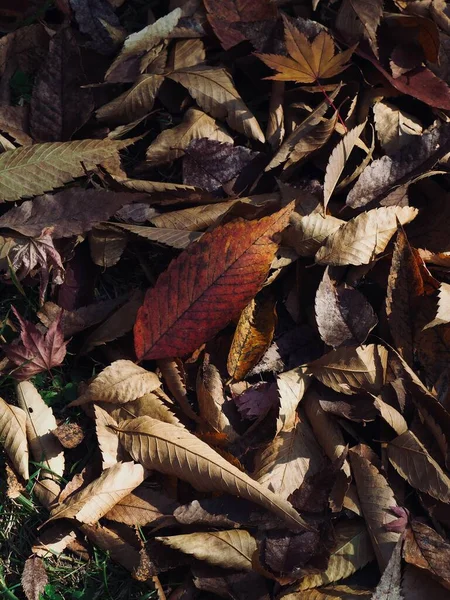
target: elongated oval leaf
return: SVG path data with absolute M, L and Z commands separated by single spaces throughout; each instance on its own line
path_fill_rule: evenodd
M 231 530 L 212 532 L 201 532 L 189 534 L 172 536 L 161 537 L 155 538 L 171 548 L 193 556 L 198 559 L 220 567 L 239 570 L 252 570 L 252 559 L 257 550 L 257 545 L 256 541 L 246 530 Z
M 57 142 L 38 144 L 7 151 L 0 155 L 0 202 L 17 200 L 24 197 L 31 197 L 52 190 L 85 174 L 86 169 L 93 168 L 100 163 L 116 155 L 119 150 L 133 143 L 133 139 L 116 141 L 108 139 L 102 140 L 88 139 L 62 143 Z
M 155 469 L 167 474 L 174 475 L 189 482 L 194 487 L 202 491 L 221 491 L 237 495 L 257 503 L 283 518 L 293 528 L 308 527 L 289 502 L 282 499 L 228 462 L 206 444 L 184 429 L 146 417 L 140 417 L 122 423 L 117 429 L 121 442 L 133 458 L 149 469 Z
M 184 355 L 194 350 L 223 327 L 243 309 L 254 296 L 263 284 L 277 247 L 271 237 L 286 226 L 292 206 L 288 206 L 275 214 L 256 221 L 237 221 L 228 223 L 203 236 L 200 241 L 192 245 L 179 256 L 159 278 L 155 287 L 147 292 L 143 306 L 139 309 L 134 331 L 135 350 L 138 359 L 167 358 Z
M 18 474 L 26 480 L 29 478 L 28 459 L 28 448 L 26 430 L 26 413 L 20 408 L 9 405 L 0 397 L 0 440 L 13 464 Z

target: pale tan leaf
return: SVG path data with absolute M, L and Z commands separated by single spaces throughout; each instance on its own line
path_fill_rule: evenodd
M 149 219 L 152 224 L 159 228 L 176 229 L 196 231 L 201 231 L 206 229 L 217 222 L 238 200 L 229 201 L 197 206 L 161 214 Z M 242 202 L 243 198 L 238 201 Z
M 313 475 L 319 471 L 323 465 L 323 455 L 310 427 L 301 412 L 293 429 L 282 430 L 266 448 L 257 453 L 255 460 L 256 466 L 254 476 L 261 484 L 266 486 L 282 498 L 286 499 L 297 489 L 301 486 L 307 476 Z
M 260 142 L 265 142 L 264 135 L 256 119 L 242 100 L 234 86 L 232 78 L 224 68 L 219 67 L 197 66 L 170 73 L 168 77 L 184 86 L 203 110 L 215 118 L 226 120 L 230 127 Z
M 399 537 L 387 565 L 382 573 L 381 578 L 373 595 L 371 600 L 405 600 L 403 595 L 401 592 L 401 575 L 403 538 Z
M 186 112 L 181 123 L 173 128 L 167 129 L 160 133 L 147 150 L 146 155 L 146 160 L 153 165 L 157 165 L 172 161 L 182 156 L 184 151 L 193 139 L 206 138 L 228 143 L 233 143 L 232 137 L 226 132 L 224 128 L 208 115 L 197 108 L 193 107 Z
M 206 55 L 203 41 L 200 39 L 185 39 L 181 40 L 177 40 L 173 48 L 169 61 L 169 68 L 172 70 L 177 70 L 198 65 L 205 62 Z
M 323 587 L 302 591 L 301 596 L 296 592 L 283 594 L 278 598 L 285 600 L 311 600 L 357 600 L 364 598 L 371 600 L 372 592 L 373 591 L 360 588 L 356 586 L 337 585 Z
M 187 392 L 184 369 L 182 361 L 176 358 L 174 359 L 160 359 L 157 363 L 164 381 L 166 385 L 173 397 L 187 417 L 191 419 L 195 422 L 200 422 L 200 419 L 191 406 L 188 399 Z M 164 400 L 169 401 L 170 399 L 166 397 L 160 397 Z
M 136 140 L 84 139 L 75 141 L 37 144 L 8 151 L 0 155 L 0 201 L 6 201 L 17 200 L 24 197 L 31 197 L 54 189 L 84 175 L 87 169 L 94 169 L 102 162 L 116 155 L 119 150 L 132 144 Z
M 109 554 L 110 558 L 120 564 L 128 570 L 133 573 L 139 568 L 141 561 L 141 556 L 139 550 L 139 539 L 134 535 L 136 541 L 134 544 L 130 543 L 130 536 L 126 534 L 126 539 L 110 528 L 99 525 L 81 525 L 79 528 L 88 538 L 91 542 Z
M 129 360 L 117 360 L 107 367 L 98 375 L 94 379 L 82 396 L 68 406 L 76 406 L 92 402 L 107 402 L 119 404 L 123 404 L 137 399 L 149 393 L 153 392 L 161 386 L 161 382 L 155 373 L 150 372 Z
M 278 515 L 294 528 L 308 527 L 289 502 L 281 499 L 224 459 L 206 444 L 184 429 L 146 417 L 140 417 L 121 424 L 117 429 L 121 442 L 134 459 L 140 461 L 147 469 L 155 469 L 167 474 L 174 475 L 188 482 L 200 491 L 222 491 L 242 497 L 257 503 Z
M 442 282 L 439 289 L 439 295 L 438 306 L 435 318 L 428 324 L 423 328 L 425 329 L 439 325 L 450 323 L 450 284 Z
M 287 243 L 293 246 L 297 253 L 301 256 L 314 256 L 327 238 L 345 224 L 346 222 L 331 216 L 324 216 L 318 213 L 302 216 L 294 212 L 290 218 L 291 231 L 287 231 L 288 238 Z
M 390 425 L 395 432 L 399 435 L 403 434 L 409 428 L 402 414 L 393 407 L 385 402 L 379 397 L 374 400 L 374 406 L 376 407 L 384 421 Z
M 113 62 L 106 73 L 105 80 L 117 81 L 121 81 L 119 70 L 126 70 L 126 64 L 141 56 L 156 46 L 170 34 L 176 26 L 183 13 L 180 7 L 176 9 L 139 31 L 131 34 L 125 39 L 122 50 L 119 55 Z
M 57 423 L 52 410 L 44 401 L 34 385 L 29 381 L 24 381 L 16 384 L 16 391 L 18 403 L 27 416 L 26 427 L 30 450 L 35 461 L 43 464 L 48 471 L 42 474 L 46 479 L 55 479 L 56 482 L 63 476 L 65 466 L 64 449 L 56 437 L 50 433 L 57 428 Z
M 411 142 L 412 136 L 421 135 L 423 128 L 419 121 L 414 117 L 402 111 L 397 107 L 385 101 L 380 101 L 375 104 L 373 108 L 376 132 L 380 143 L 383 148 L 388 155 L 396 152 Z
M 353 521 L 343 521 L 337 524 L 335 529 L 336 543 L 332 551 L 328 564 L 327 569 L 321 573 L 308 575 L 291 588 L 287 588 L 286 593 L 279 598 L 283 598 L 295 592 L 299 593 L 310 588 L 314 588 L 331 583 L 347 577 L 370 562 L 374 557 L 369 535 L 363 521 L 358 519 Z
M 69 522 L 60 521 L 45 529 L 45 530 L 34 543 L 32 547 L 32 552 L 42 558 L 48 558 L 52 556 L 57 556 L 64 552 L 68 545 L 75 540 L 76 534 L 73 528 L 73 524 Z
M 250 533 L 244 530 L 229 530 L 213 532 L 203 532 L 181 535 L 161 537 L 155 538 L 171 548 L 193 556 L 198 559 L 220 567 L 239 570 L 252 570 L 253 557 L 257 551 L 257 545 L 256 541 Z
M 386 525 L 397 518 L 388 511 L 397 505 L 393 492 L 384 476 L 377 467 L 371 451 L 367 446 L 360 445 L 350 449 L 349 458 L 357 489 L 362 510 L 381 572 L 386 568 L 396 544 L 401 534 L 386 530 Z
M 387 349 L 381 345 L 369 344 L 364 346 L 338 348 L 328 353 L 308 365 L 308 371 L 324 384 L 338 392 L 346 394 L 352 394 L 361 389 L 376 394 L 385 383 L 388 354 Z
M 412 487 L 428 494 L 432 497 L 447 503 L 450 503 L 450 478 L 428 452 L 425 447 L 411 431 L 407 431 L 393 440 L 387 446 L 388 458 L 397 471 Z
M 28 480 L 29 476 L 28 460 L 29 456 L 27 440 L 26 427 L 27 418 L 26 414 L 22 409 L 10 405 L 0 398 L 0 442 L 4 447 L 6 452 L 11 460 L 13 467 L 23 479 Z
M 36 556 L 32 556 L 25 561 L 21 579 L 21 584 L 27 600 L 38 600 L 43 592 L 45 587 L 48 582 L 48 578 L 43 561 L 42 559 Z
M 131 88 L 113 100 L 96 111 L 96 115 L 99 120 L 117 123 L 128 123 L 144 117 L 150 113 L 159 90 L 164 80 L 163 75 L 153 74 L 144 74 L 139 77 Z
M 49 521 L 62 518 L 70 518 L 82 523 L 94 525 L 102 517 L 116 504 L 128 495 L 144 481 L 146 474 L 145 470 L 141 465 L 130 462 L 125 463 L 118 463 L 102 472 L 101 476 L 68 498 L 53 509 Z
M 162 228 L 133 225 L 115 223 L 114 226 L 122 229 L 145 239 L 159 243 L 179 249 L 184 249 L 192 242 L 199 239 L 203 233 L 187 230 L 183 230 L 168 228 Z
M 138 487 L 130 494 L 121 500 L 110 510 L 106 513 L 105 518 L 132 526 L 146 526 L 151 525 L 155 527 L 162 524 L 167 525 L 175 521 L 173 514 L 174 510 L 178 507 L 178 503 L 162 493 L 145 486 L 145 484 Z
M 324 184 L 324 210 L 326 210 L 329 200 L 336 186 L 348 160 L 355 146 L 356 141 L 358 140 L 366 125 L 366 120 L 363 123 L 355 127 L 346 133 L 340 142 L 335 147 L 330 155 L 326 169 Z
M 171 407 L 160 397 L 154 393 L 149 393 L 136 400 L 129 402 L 125 404 L 117 405 L 106 403 L 102 403 L 102 408 L 108 412 L 115 421 L 119 423 L 132 418 L 143 416 L 148 416 L 161 421 L 170 423 L 177 426 L 182 426 L 179 420 L 172 411 Z
M 367 264 L 385 249 L 391 238 L 397 230 L 398 222 L 404 225 L 413 220 L 418 213 L 417 209 L 408 206 L 404 207 L 393 206 L 374 209 L 361 214 L 344 224 L 327 238 L 324 245 L 316 252 L 316 262 L 320 264 L 341 265 L 356 265 Z
M 297 408 L 300 402 L 309 386 L 311 379 L 310 375 L 306 373 L 304 368 L 300 367 L 283 373 L 277 376 L 276 382 L 278 394 L 280 402 L 279 412 L 276 429 L 277 433 L 284 431 L 289 431 L 295 427 L 297 420 Z
M 220 373 L 216 366 L 210 362 L 210 356 L 205 354 L 203 362 L 198 371 L 196 387 L 198 404 L 201 416 L 210 426 L 214 430 L 227 436 L 228 441 L 232 442 L 237 438 L 237 434 L 232 426 L 224 408 L 226 401 L 222 380 Z
M 116 463 L 125 461 L 129 458 L 124 450 L 120 445 L 117 433 L 110 426 L 117 426 L 116 422 L 110 414 L 98 405 L 94 405 L 95 426 L 98 444 L 102 457 L 102 466 L 103 470 L 115 465 Z

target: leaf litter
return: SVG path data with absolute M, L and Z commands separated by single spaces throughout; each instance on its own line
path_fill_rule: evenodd
M 20 561 L 14 536 L 1 551 L 0 592 L 13 599 L 20 585 L 26 598 L 48 597 L 55 584 L 52 555 L 92 563 L 100 550 L 126 570 L 131 588 L 170 599 L 218 596 L 235 600 L 399 598 L 447 597 L 450 586 L 450 471 L 450 230 L 449 191 L 450 24 L 444 2 L 338 2 L 210 0 L 155 2 L 144 11 L 139 0 L 73 0 L 54 3 L 33 14 L 22 3 L 0 8 L 0 209 L 1 344 L 0 439 L 2 449 L 0 507 L 29 506 L 34 513 L 32 531 Z

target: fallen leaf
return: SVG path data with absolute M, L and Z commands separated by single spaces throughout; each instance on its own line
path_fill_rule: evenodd
M 26 424 L 27 418 L 26 414 L 22 409 L 10 405 L 0 398 L 0 439 L 5 450 L 11 461 L 14 468 L 17 472 L 24 480 L 28 480 L 29 476 L 28 459 L 28 447 L 26 431 Z
M 400 537 L 394 549 L 374 593 L 371 600 L 404 600 L 401 588 L 401 571 L 402 553 L 403 539 Z
M 436 600 L 446 600 L 448 595 L 448 591 L 428 575 L 426 571 L 415 567 L 407 563 L 404 570 L 402 590 L 405 596 L 409 600 L 421 600 L 424 596 L 424 595 L 432 597 Z
M 357 141 L 361 135 L 366 125 L 366 120 L 363 123 L 355 127 L 346 133 L 340 142 L 336 145 L 329 158 L 325 173 L 324 188 L 324 211 L 326 211 L 329 200 L 330 199 L 348 160 L 354 148 Z
M 25 561 L 21 579 L 22 588 L 26 596 L 27 600 L 39 600 L 40 596 L 48 582 L 48 577 L 43 560 L 37 556 L 32 556 Z
M 446 324 L 450 322 L 450 284 L 442 282 L 439 288 L 439 295 L 438 306 L 435 318 L 428 324 L 423 328 L 425 329 L 439 325 Z
M 269 490 L 229 463 L 206 444 L 184 429 L 157 421 L 149 417 L 141 417 L 122 423 L 117 429 L 121 442 L 135 460 L 139 460 L 148 469 L 156 469 L 188 481 L 197 489 L 202 490 L 226 491 L 255 502 L 272 511 L 295 528 L 306 526 L 303 520 L 288 502 L 279 498 Z
M 231 600 L 246 600 L 251 596 L 256 600 L 269 600 L 270 596 L 266 581 L 257 573 L 248 571 L 240 572 L 226 571 L 219 569 L 202 565 L 201 570 L 197 565 L 193 570 L 195 588 Z
M 386 525 L 395 520 L 395 516 L 389 513 L 390 508 L 397 506 L 394 494 L 386 478 L 377 466 L 371 449 L 363 445 L 359 445 L 349 450 L 349 458 L 362 510 L 380 569 L 383 573 L 389 562 L 400 535 L 392 531 L 387 530 Z
M 101 224 L 89 231 L 89 244 L 91 257 L 93 262 L 104 269 L 110 268 L 119 262 L 127 245 L 127 236 L 117 228 Z
M 32 323 L 22 318 L 14 307 L 11 307 L 20 325 L 20 340 L 17 339 L 10 344 L 2 346 L 7 357 L 18 367 L 14 369 L 14 378 L 20 381 L 25 380 L 41 372 L 48 371 L 62 363 L 66 354 L 66 345 L 61 328 L 60 318 L 52 323 L 48 330 L 44 334 Z
M 168 228 L 146 227 L 142 226 L 121 224 L 115 223 L 114 226 L 129 232 L 144 239 L 172 247 L 178 249 L 184 249 L 190 245 L 193 241 L 197 240 L 202 236 L 201 232 L 192 231 L 188 229 L 184 230 Z
M 364 346 L 352 347 L 345 347 L 332 351 L 308 365 L 308 371 L 324 384 L 336 391 L 346 394 L 353 394 L 356 390 L 361 389 L 373 393 L 378 393 L 385 382 L 388 353 L 385 347 L 373 344 Z
M 361 598 L 365 598 L 370 599 L 372 595 L 372 591 L 363 589 L 356 586 L 338 585 L 334 585 L 308 590 L 302 591 L 302 600 L 358 600 Z M 296 592 L 284 594 L 279 597 L 285 600 L 297 600 L 299 595 Z
M 261 142 L 265 141 L 264 135 L 256 119 L 241 98 L 234 86 L 232 78 L 224 68 L 204 66 L 198 66 L 187 68 L 168 74 L 168 78 L 180 84 L 185 87 L 201 108 L 215 118 L 220 119 L 225 119 L 229 126 L 239 132 L 244 134 L 248 137 Z
M 336 21 L 336 27 L 344 36 L 347 41 L 352 42 L 358 41 L 362 35 L 369 43 L 375 55 L 378 56 L 378 50 L 377 31 L 383 12 L 383 0 L 377 0 L 370 2 L 366 0 L 344 0 L 339 9 Z
M 185 114 L 181 123 L 173 128 L 166 129 L 162 131 L 146 151 L 146 160 L 153 165 L 157 165 L 174 160 L 182 156 L 184 151 L 194 139 L 207 138 L 213 141 L 232 143 L 232 139 L 225 129 L 207 114 L 194 107 L 189 109 Z
M 430 572 L 433 577 L 447 589 L 450 589 L 449 567 L 450 561 L 450 545 L 433 529 L 420 521 L 413 519 L 410 524 L 406 532 L 403 556 L 408 563 Z
M 244 530 L 232 529 L 234 530 L 211 532 L 186 534 L 173 536 L 157 537 L 156 539 L 172 548 L 193 556 L 200 560 L 206 561 L 212 565 L 224 567 L 229 569 L 244 570 L 251 570 L 253 565 L 253 558 L 257 550 L 257 543 L 253 536 L 248 532 Z
M 33 141 L 29 134 L 28 125 L 28 111 L 23 106 L 11 106 L 0 104 L 0 130 L 10 135 L 21 145 L 30 145 Z
M 316 262 L 320 264 L 339 265 L 358 265 L 370 263 L 379 253 L 383 252 L 397 229 L 398 221 L 403 225 L 413 220 L 417 214 L 417 209 L 405 205 L 405 207 L 385 207 L 371 210 L 363 213 L 343 224 L 326 238 L 324 245 L 316 252 Z
M 138 359 L 165 358 L 184 355 L 198 347 L 224 326 L 244 308 L 262 285 L 277 247 L 271 237 L 286 225 L 291 205 L 273 215 L 256 221 L 231 222 L 203 235 L 201 240 L 184 251 L 159 278 L 156 286 L 147 292 L 143 306 L 139 309 L 134 331 L 135 349 Z M 160 313 L 155 307 L 172 295 L 176 295 L 181 285 L 184 293 L 169 310 Z M 206 252 L 211 256 L 209 263 L 204 264 L 198 261 Z M 236 289 L 237 277 L 240 286 Z
M 75 18 L 81 31 L 89 36 L 91 39 L 90 45 L 96 50 L 102 54 L 108 55 L 114 52 L 116 45 L 108 33 L 107 25 L 117 27 L 120 23 L 112 8 L 111 3 L 106 0 L 69 0 L 71 8 L 74 12 Z
M 62 518 L 74 519 L 80 523 L 94 525 L 99 519 L 107 514 L 111 508 L 124 498 L 133 490 L 140 485 L 145 478 L 145 471 L 142 466 L 131 462 L 118 463 L 103 471 L 100 477 L 56 506 L 51 512 L 50 517 L 47 522 Z
M 71 407 L 92 402 L 107 402 L 117 404 L 123 404 L 134 400 L 154 391 L 161 386 L 161 382 L 155 373 L 150 372 L 128 360 L 118 360 L 107 367 L 98 375 L 83 394 L 76 400 L 71 403 Z
M 252 24 L 263 21 L 275 20 L 277 16 L 277 10 L 276 5 L 269 0 L 263 0 L 257 3 L 246 2 L 245 0 L 225 0 L 225 2 L 216 0 L 205 0 L 205 7 L 207 11 L 207 18 L 215 33 L 221 42 L 223 49 L 228 50 L 246 39 L 245 35 L 237 28 L 233 26 L 236 24 Z
M 81 57 L 75 37 L 71 29 L 63 28 L 50 39 L 49 52 L 38 73 L 34 84 L 30 107 L 30 132 L 36 142 L 62 142 L 70 140 L 73 134 L 87 122 L 94 107 L 92 92 L 89 88 L 82 87 L 86 82 L 81 62 Z
M 315 574 L 307 575 L 291 587 L 287 588 L 280 598 L 293 598 L 294 593 L 298 594 L 306 590 L 335 582 L 349 576 L 356 571 L 364 566 L 373 559 L 373 552 L 369 536 L 362 520 L 356 520 L 352 521 L 343 521 L 335 527 L 336 542 L 332 550 L 327 569 L 321 573 Z
M 94 168 L 99 164 L 115 155 L 121 149 L 133 143 L 134 139 L 122 140 L 107 140 L 84 139 L 68 142 L 61 142 L 38 144 L 4 152 L 0 157 L 0 201 L 11 201 L 26 197 L 31 197 L 52 190 L 85 174 L 85 170 Z M 27 173 L 27 179 L 23 178 L 24 169 Z
M 69 449 L 76 448 L 84 440 L 85 434 L 82 427 L 78 423 L 64 423 L 60 425 L 51 432 L 59 441 L 63 447 Z
M 120 462 L 125 462 L 129 457 L 120 445 L 117 433 L 110 427 L 118 425 L 111 415 L 98 405 L 94 405 L 95 426 L 98 444 L 102 457 L 102 466 L 103 470 L 113 466 Z
M 149 526 L 150 525 L 154 527 L 171 524 L 174 520 L 172 516 L 174 511 L 179 506 L 177 502 L 160 492 L 154 490 L 142 484 L 132 491 L 133 492 L 121 500 L 105 514 L 105 518 L 132 526 L 137 527 Z
M 319 532 L 286 533 L 285 531 L 274 530 L 276 531 L 269 531 L 262 543 L 260 551 L 260 558 L 264 567 L 275 573 L 280 573 L 284 576 L 288 576 L 297 577 L 302 574 L 303 569 L 307 563 L 323 550 Z
M 252 300 L 242 312 L 237 325 L 228 356 L 227 367 L 229 375 L 236 381 L 244 379 L 246 375 L 258 362 L 268 348 L 273 338 L 276 322 L 276 315 L 274 302 L 272 297 L 269 296 L 258 301 Z
M 283 16 L 285 31 L 285 42 L 289 57 L 267 54 L 256 54 L 267 66 L 279 72 L 268 79 L 282 81 L 294 81 L 298 83 L 313 83 L 322 78 L 331 78 L 343 71 L 354 50 L 354 47 L 335 55 L 335 49 L 333 39 L 327 32 L 323 31 L 316 36 L 311 44 L 308 39 L 298 28 L 294 26 L 288 18 Z
M 303 216 L 293 213 L 290 219 L 292 230 L 286 232 L 286 242 L 293 247 L 300 256 L 314 256 L 328 237 L 341 228 L 346 222 L 331 216 L 324 216 L 318 213 Z
M 375 127 L 379 141 L 385 151 L 389 155 L 394 154 L 406 146 L 413 141 L 413 136 L 420 136 L 423 130 L 422 126 L 418 120 L 413 116 L 402 111 L 394 105 L 388 102 L 380 101 L 375 104 L 373 108 Z
M 315 301 L 315 312 L 318 329 L 322 339 L 328 346 L 337 347 L 344 345 L 363 344 L 366 340 L 370 332 L 377 324 L 378 320 L 371 306 L 366 299 L 359 291 L 344 284 L 339 285 L 331 278 L 327 267 L 317 291 Z
M 429 453 L 413 432 L 408 430 L 390 442 L 387 448 L 388 457 L 391 463 L 400 475 L 413 487 L 426 493 L 435 498 L 444 502 L 450 502 L 450 479 L 447 475 Z

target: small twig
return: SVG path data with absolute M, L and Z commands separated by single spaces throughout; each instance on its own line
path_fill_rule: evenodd
M 349 132 L 348 131 L 347 127 L 340 114 L 339 110 L 335 105 L 333 101 L 329 96 L 324 88 L 318 79 L 317 78 L 316 82 L 321 91 L 330 107 L 334 109 L 336 111 L 338 118 L 344 129 L 345 133 Z

